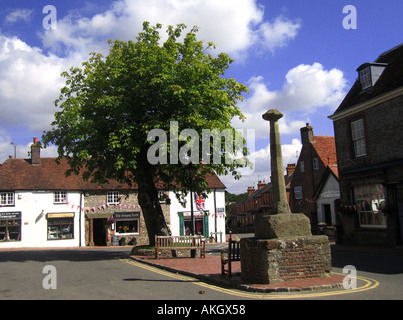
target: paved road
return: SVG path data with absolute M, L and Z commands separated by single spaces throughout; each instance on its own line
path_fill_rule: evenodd
M 0 299 L 98 299 L 109 299 L 164 300 L 168 297 L 173 300 L 224 299 L 236 299 L 237 297 L 197 285 L 194 281 L 181 276 L 173 277 L 167 272 L 154 272 L 131 260 L 125 259 L 130 252 L 130 248 L 119 248 L 97 249 L 44 250 L 0 252 Z M 54 266 L 56 271 L 56 289 L 44 289 L 43 282 L 49 287 L 52 283 L 51 278 L 52 272 L 43 273 L 45 266 Z
M 279 295 L 255 294 L 211 286 L 190 278 L 151 268 L 126 258 L 130 251 L 130 247 L 118 247 L 114 248 L 92 249 L 88 248 L 65 250 L 37 250 L 0 252 L 0 299 L 66 299 L 71 300 L 91 299 L 101 300 L 105 299 L 120 300 L 166 300 L 168 296 L 170 300 L 224 300 L 251 299 L 294 298 L 289 294 Z M 333 271 L 341 273 L 344 266 L 353 264 L 357 269 L 357 276 L 375 279 L 379 284 L 376 288 L 346 295 L 327 296 L 322 292 L 317 292 L 313 295 L 309 293 L 298 297 L 305 299 L 403 299 L 403 257 L 385 256 L 334 252 L 332 256 Z M 216 254 L 223 245 L 208 246 L 212 253 Z M 55 274 L 51 271 L 44 273 L 45 266 L 54 266 Z M 56 289 L 44 289 L 47 285 L 56 284 Z M 51 275 L 55 275 L 56 283 L 52 282 Z

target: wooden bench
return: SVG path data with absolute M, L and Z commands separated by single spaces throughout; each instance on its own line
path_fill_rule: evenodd
M 200 258 L 205 258 L 205 242 L 201 235 L 196 236 L 155 236 L 155 258 L 159 260 L 159 255 L 160 251 L 165 250 L 193 250 L 200 249 Z
M 232 277 L 232 268 L 231 263 L 234 261 L 240 261 L 241 254 L 240 247 L 240 241 L 233 240 L 230 236 L 228 244 L 228 249 L 226 250 L 221 250 L 221 271 L 222 275 L 228 274 L 228 276 Z M 227 265 L 228 263 L 228 268 L 229 269 L 225 270 L 225 265 Z M 227 257 L 224 256 L 227 251 Z

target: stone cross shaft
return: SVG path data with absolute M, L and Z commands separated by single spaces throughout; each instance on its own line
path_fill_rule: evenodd
M 271 164 L 271 175 L 273 199 L 272 208 L 272 214 L 291 214 L 291 212 L 287 200 L 285 184 L 283 165 L 281 145 L 279 127 L 278 120 L 284 117 L 282 113 L 275 109 L 271 109 L 262 115 L 263 119 L 270 122 L 270 142 Z

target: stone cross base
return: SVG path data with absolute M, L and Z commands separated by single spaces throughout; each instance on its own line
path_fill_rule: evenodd
M 254 221 L 255 234 L 255 238 L 262 239 L 269 239 L 285 237 L 290 237 L 311 236 L 311 227 L 309 218 L 303 214 L 299 213 L 300 214 L 286 214 L 264 215 L 257 215 Z
M 270 284 L 302 279 L 311 279 L 328 277 L 332 277 L 331 268 L 331 251 L 327 236 L 308 236 L 304 237 L 292 237 L 273 239 L 267 239 L 247 238 L 241 239 L 241 273 L 243 279 L 252 283 L 261 284 Z

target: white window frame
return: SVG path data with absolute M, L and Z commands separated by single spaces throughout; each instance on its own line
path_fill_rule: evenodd
M 382 210 L 384 208 L 386 201 L 384 191 L 381 184 L 370 184 L 368 185 L 360 186 L 354 188 L 354 196 L 356 203 L 356 208 L 359 220 L 360 227 L 372 228 L 385 229 L 387 228 L 387 218 L 385 214 Z
M 0 205 L 5 206 L 14 206 L 15 196 L 14 197 L 14 192 L 0 192 Z
M 65 191 L 54 191 L 54 195 L 53 200 L 54 204 L 62 204 L 66 203 L 68 198 L 67 197 L 67 192 Z
M 294 195 L 296 200 L 302 200 L 303 198 L 302 186 L 295 186 L 294 189 Z
M 372 87 L 372 78 L 371 69 L 372 68 L 368 67 L 359 72 L 359 76 L 362 88 L 362 90 Z
M 362 118 L 359 119 L 351 122 L 350 124 L 351 134 L 353 145 L 354 153 L 355 157 L 360 157 L 365 156 L 367 155 L 366 148 L 366 143 L 364 126 L 364 122 Z
M 107 198 L 107 203 L 108 205 L 112 205 L 119 204 L 120 194 L 119 196 L 119 191 L 109 191 L 108 190 L 106 200 Z

